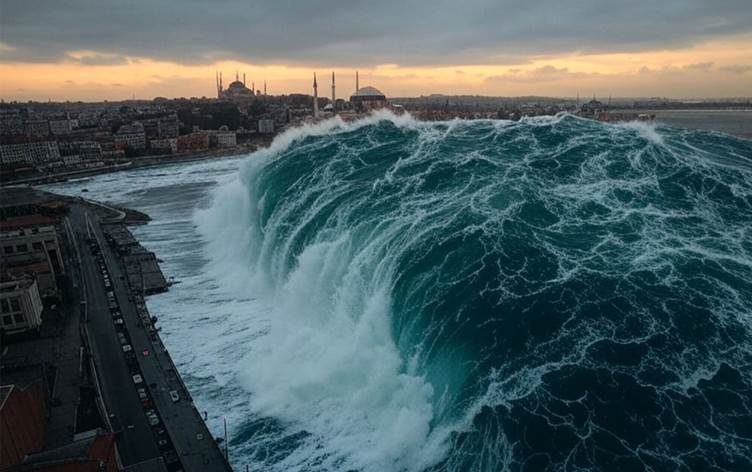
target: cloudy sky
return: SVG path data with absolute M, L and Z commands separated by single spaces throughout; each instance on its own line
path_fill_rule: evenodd
M 338 74 L 340 95 L 348 95 L 354 87 L 353 70 L 360 69 L 361 83 L 377 86 L 390 96 L 418 95 L 430 93 L 508 95 L 590 95 L 696 97 L 752 96 L 752 3 L 748 0 L 432 0 L 428 1 L 234 0 L 0 0 L 0 96 L 5 99 L 120 99 L 135 95 L 140 98 L 214 95 L 215 70 L 222 70 L 227 78 L 239 70 L 259 87 L 266 79 L 270 93 L 309 92 L 313 70 L 323 75 L 334 69 Z

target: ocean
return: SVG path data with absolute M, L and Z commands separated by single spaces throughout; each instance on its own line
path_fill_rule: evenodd
M 269 147 L 251 155 L 108 174 L 47 186 L 49 190 L 111 202 L 147 212 L 154 220 L 133 233 L 162 260 L 163 272 L 177 282 L 168 293 L 148 297 L 149 310 L 158 318 L 162 336 L 201 411 L 207 411 L 211 430 L 219 437 L 226 418 L 230 437 L 230 459 L 237 470 L 306 471 L 389 471 L 752 470 L 752 142 L 716 132 L 672 128 L 660 123 L 607 124 L 566 115 L 509 121 L 416 122 L 410 117 L 382 113 L 347 125 L 336 119 L 286 132 Z
M 634 110 L 638 113 L 650 113 L 656 115 L 656 121 L 669 126 L 683 128 L 722 132 L 752 140 L 752 109 L 658 109 L 656 110 Z

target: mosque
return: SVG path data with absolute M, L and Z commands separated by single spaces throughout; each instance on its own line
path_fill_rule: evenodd
M 245 80 L 245 74 L 243 74 L 243 82 L 240 81 L 238 72 L 236 71 L 235 81 L 231 82 L 226 89 L 223 88 L 223 82 L 222 73 L 220 72 L 216 75 L 217 99 L 240 100 L 249 98 L 253 98 L 255 95 L 253 84 L 250 89 L 246 87 Z
M 356 70 L 356 81 L 355 92 L 350 97 L 350 107 L 357 112 L 366 112 L 390 106 L 384 94 L 376 88 L 369 86 L 359 88 L 359 75 Z M 332 71 L 331 82 L 331 102 L 324 107 L 323 112 L 334 113 L 341 109 L 336 97 L 335 75 Z M 314 117 L 319 118 L 318 95 L 318 85 L 316 75 L 314 72 L 313 89 L 313 101 Z
M 356 73 L 356 89 L 354 93 L 350 98 L 350 102 L 355 110 L 367 112 L 376 109 L 383 108 L 388 106 L 388 102 L 384 94 L 376 88 L 370 86 L 366 86 L 362 88 L 359 87 L 359 78 L 357 70 Z

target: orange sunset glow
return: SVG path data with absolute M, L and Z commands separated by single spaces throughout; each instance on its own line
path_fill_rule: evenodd
M 359 67 L 361 78 L 378 85 L 390 96 L 406 96 L 437 93 L 450 94 L 572 96 L 576 95 L 657 96 L 689 98 L 712 97 L 735 97 L 752 95 L 752 34 L 705 42 L 680 49 L 660 49 L 648 51 L 591 54 L 579 53 L 529 56 L 523 63 L 499 65 L 490 64 L 418 66 L 384 64 Z M 108 56 L 96 51 L 70 51 L 66 59 L 56 62 L 29 63 L 17 62 L 0 62 L 0 96 L 6 100 L 116 100 L 130 98 L 213 96 L 215 71 L 222 71 L 228 80 L 239 69 L 259 90 L 266 79 L 270 94 L 309 93 L 312 73 L 336 70 L 343 90 L 354 87 L 354 67 L 329 66 L 324 62 L 314 65 L 286 64 L 255 64 L 247 61 L 229 60 L 203 64 L 184 64 L 163 60 L 127 56 L 120 64 L 88 65 L 82 59 Z

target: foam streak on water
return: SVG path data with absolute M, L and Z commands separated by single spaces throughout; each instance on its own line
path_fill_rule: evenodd
M 55 187 L 70 193 L 85 185 L 95 197 L 133 204 L 156 218 L 137 235 L 165 261 L 165 270 L 184 281 L 148 302 L 165 327 L 166 341 L 188 379 L 200 407 L 210 410 L 213 429 L 224 415 L 230 418 L 234 464 L 267 470 L 706 470 L 749 470 L 752 466 L 752 143 L 720 134 L 681 130 L 647 124 L 608 125 L 564 115 L 513 122 L 491 121 L 424 123 L 384 113 L 352 124 L 334 120 L 286 132 L 269 147 L 245 159 L 178 166 L 158 175 L 156 170 L 128 172 L 115 189 L 107 175 Z

